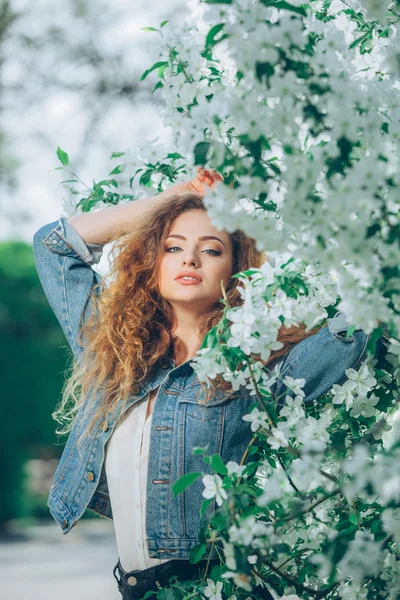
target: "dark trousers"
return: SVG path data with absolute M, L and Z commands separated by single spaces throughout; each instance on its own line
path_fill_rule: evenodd
M 169 587 L 169 579 L 176 575 L 179 580 L 183 581 L 198 578 L 203 576 L 207 560 L 201 560 L 196 564 L 192 564 L 187 560 L 179 560 L 175 559 L 143 570 L 137 570 L 126 572 L 120 564 L 119 559 L 113 570 L 113 573 L 123 600 L 141 600 L 146 593 L 152 590 L 156 592 L 162 587 Z M 273 598 L 266 588 L 259 586 L 253 586 L 253 592 L 258 594 L 265 600 L 273 600 Z M 207 573 L 210 574 L 213 567 L 220 564 L 220 559 L 215 559 L 210 561 Z M 156 594 L 150 595 L 150 600 L 156 596 Z

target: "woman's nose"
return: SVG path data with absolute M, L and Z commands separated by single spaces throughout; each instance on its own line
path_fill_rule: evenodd
M 198 265 L 199 263 L 199 256 L 198 256 L 196 247 L 186 247 L 181 253 L 181 259 L 182 263 L 180 263 L 184 266 L 191 265 Z
M 192 259 L 185 260 L 183 261 L 183 265 L 196 265 L 196 261 L 193 257 Z
M 185 257 L 183 257 L 183 265 L 196 265 L 198 264 L 198 260 L 194 253 L 189 253 L 191 252 L 187 253 Z

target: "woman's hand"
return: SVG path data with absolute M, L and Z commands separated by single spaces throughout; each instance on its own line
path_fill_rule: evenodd
M 161 194 L 168 194 L 179 192 L 190 192 L 195 193 L 203 197 L 207 194 L 207 189 L 213 189 L 218 181 L 223 181 L 223 178 L 219 172 L 214 169 L 209 169 L 209 170 L 198 167 L 196 177 L 186 182 L 183 182 L 172 186 L 163 192 Z

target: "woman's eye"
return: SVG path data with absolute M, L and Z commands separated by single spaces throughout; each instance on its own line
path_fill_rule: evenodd
M 207 249 L 202 252 L 209 252 L 213 253 L 212 255 L 218 256 L 222 254 L 222 252 L 221 251 L 217 251 L 212 249 Z M 172 250 L 176 249 L 181 250 L 181 248 L 176 246 L 165 249 L 167 250 L 166 251 L 166 252 L 170 252 Z

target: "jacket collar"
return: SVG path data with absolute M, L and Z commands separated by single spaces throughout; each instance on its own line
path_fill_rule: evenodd
M 162 360 L 154 372 L 151 377 L 147 378 L 144 382 L 140 383 L 141 387 L 146 393 L 153 390 L 158 387 L 167 375 L 172 379 L 180 377 L 186 377 L 193 372 L 192 359 L 189 360 L 177 366 L 174 359 L 167 358 Z

